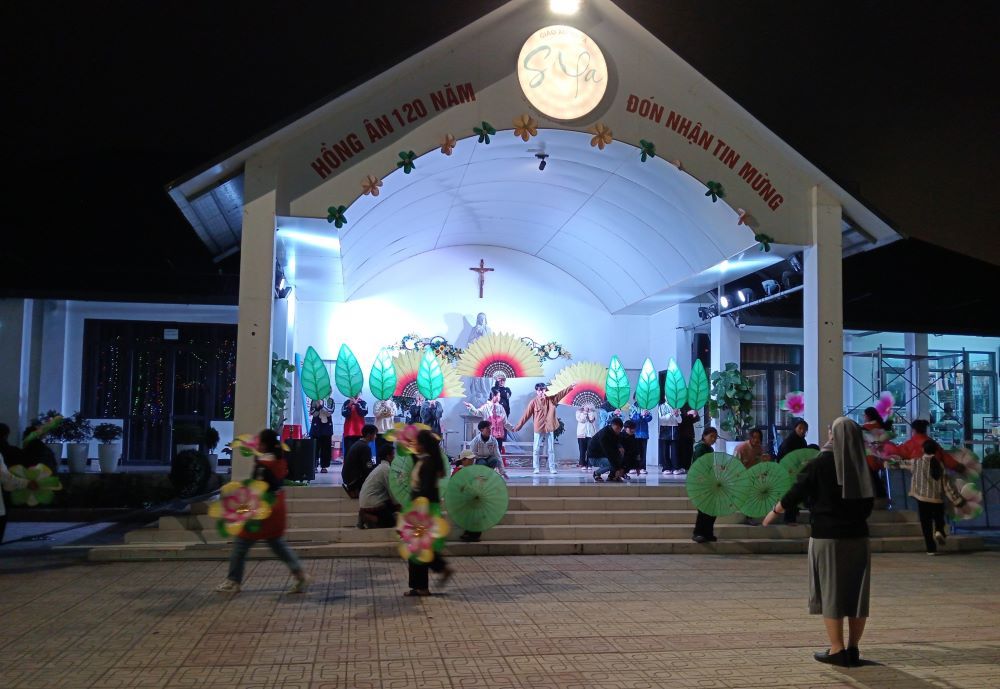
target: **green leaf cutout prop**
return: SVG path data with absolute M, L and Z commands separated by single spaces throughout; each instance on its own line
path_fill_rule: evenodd
M 359 362 L 351 350 L 346 344 L 342 344 L 338 354 L 335 369 L 335 380 L 337 388 L 342 394 L 348 397 L 355 397 L 361 393 L 363 386 L 363 376 Z
M 701 360 L 695 360 L 688 383 L 687 396 L 687 402 L 693 410 L 699 410 L 705 407 L 709 399 L 710 387 L 708 378 Z
M 672 357 L 669 362 L 665 382 L 665 396 L 667 404 L 674 409 L 681 409 L 687 401 L 688 397 L 688 389 L 683 376 L 675 361 Z
M 329 373 L 324 363 L 314 348 L 309 346 L 302 362 L 302 369 L 300 379 L 300 383 L 304 393 L 309 400 L 325 400 L 331 396 L 332 390 Z
M 383 347 L 379 352 L 370 372 L 369 379 L 369 387 L 374 397 L 379 400 L 386 400 L 392 397 L 397 383 L 397 378 L 392 358 Z
M 617 356 L 613 356 L 609 365 L 606 381 L 606 398 L 609 403 L 618 410 L 628 405 L 630 394 L 630 385 L 625 370 Z
M 433 400 L 439 397 L 443 391 L 444 385 L 444 375 L 437 357 L 429 347 L 427 347 L 419 366 L 417 376 L 417 384 L 419 392 L 428 400 Z
M 650 410 L 655 408 L 659 404 L 660 394 L 659 382 L 657 373 L 650 359 L 646 358 L 640 372 L 635 393 L 636 402 L 640 409 Z

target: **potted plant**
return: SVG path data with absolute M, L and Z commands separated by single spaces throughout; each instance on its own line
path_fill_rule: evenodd
M 188 450 L 198 451 L 205 437 L 204 429 L 198 424 L 192 423 L 181 423 L 173 427 L 173 439 L 176 449 L 176 454 Z
M 42 441 L 52 452 L 58 465 L 62 457 L 63 449 L 63 439 L 60 428 L 61 427 L 57 426 L 44 436 Z M 61 414 L 55 410 L 48 410 L 30 421 L 31 427 L 36 428 L 44 426 L 57 417 L 61 417 Z
M 286 376 L 295 371 L 295 366 L 285 359 L 279 359 L 276 353 L 272 353 L 270 396 L 270 428 L 280 434 L 285 418 L 285 407 L 293 385 Z
M 213 472 L 217 472 L 218 468 L 218 455 L 215 451 L 220 439 L 219 432 L 215 428 L 210 426 L 205 433 L 205 442 L 208 453 L 208 458 Z
M 93 435 L 95 439 L 99 441 L 98 450 L 99 465 L 102 473 L 114 473 L 121 455 L 122 442 L 118 442 L 124 433 L 122 427 L 111 423 L 101 423 L 94 428 Z
M 741 441 L 746 439 L 747 434 L 753 425 L 754 419 L 752 411 L 754 398 L 752 381 L 741 373 L 736 363 L 726 363 L 724 371 L 716 371 L 711 374 L 711 396 L 708 404 L 712 418 L 718 419 L 720 430 L 730 436 L 730 441 Z M 727 449 L 729 444 L 736 444 L 727 442 Z
M 61 437 L 66 442 L 67 452 L 67 462 L 71 473 L 85 473 L 87 468 L 90 442 L 93 436 L 93 429 L 88 419 L 82 415 L 82 412 L 78 411 L 71 416 L 67 417 L 56 429 Z

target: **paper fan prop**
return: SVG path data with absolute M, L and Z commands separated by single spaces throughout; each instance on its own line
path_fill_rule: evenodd
M 401 541 L 399 552 L 402 558 L 416 563 L 425 564 L 430 563 L 434 558 L 434 553 L 442 549 L 449 530 L 449 523 L 442 518 L 439 505 L 422 496 L 414 500 L 410 509 L 398 515 L 396 529 Z
M 762 462 L 751 467 L 747 472 L 749 480 L 749 486 L 745 500 L 740 508 L 740 512 L 751 518 L 759 518 L 765 516 L 792 485 L 792 479 L 786 470 L 775 462 Z
M 271 515 L 272 505 L 277 497 L 270 491 L 267 482 L 252 479 L 248 479 L 240 482 L 229 482 L 221 488 L 219 500 L 210 504 L 208 513 L 210 517 L 217 519 L 217 529 L 223 537 L 237 536 L 245 529 L 251 533 L 260 529 L 262 521 Z
M 459 376 L 482 377 L 492 377 L 497 373 L 504 373 L 507 378 L 540 377 L 544 375 L 541 364 L 532 349 L 520 339 L 505 333 L 491 333 L 480 337 L 464 350 L 455 371 Z
M 509 500 L 506 483 L 494 470 L 482 465 L 473 465 L 461 468 L 449 481 L 445 500 L 450 518 L 455 524 L 469 531 L 483 532 L 497 525 L 507 511 Z
M 963 447 L 953 447 L 947 451 L 950 456 L 965 467 L 966 472 L 963 478 L 967 481 L 971 480 L 977 481 L 982 472 L 982 465 L 979 458 L 975 452 Z
M 393 361 L 397 378 L 394 395 L 413 398 L 419 392 L 418 383 L 418 378 L 420 374 L 421 364 L 424 360 L 425 352 L 409 350 L 400 353 Z M 438 364 L 442 385 L 441 392 L 435 397 L 454 397 L 461 398 L 466 396 L 464 386 L 456 373 L 455 368 L 440 357 L 432 355 Z
M 563 368 L 549 384 L 549 392 L 553 394 L 562 390 L 575 382 L 577 386 L 559 402 L 564 405 L 579 406 L 590 403 L 597 409 L 605 400 L 605 386 L 607 375 L 607 368 L 601 364 L 583 361 Z
M 749 475 L 741 461 L 731 455 L 723 453 L 710 453 L 699 457 L 692 465 L 686 477 L 686 489 L 689 498 L 699 510 L 712 516 L 722 516 L 739 511 L 742 505 L 746 500 L 749 488 Z
M 16 465 L 9 468 L 9 473 L 19 480 L 14 483 L 23 487 L 15 488 L 11 493 L 12 504 L 16 506 L 23 505 L 31 507 L 39 505 L 50 505 L 54 499 L 54 491 L 62 490 L 63 486 L 58 478 L 52 474 L 51 469 L 42 463 L 26 468 L 21 465 Z
M 779 466 L 784 468 L 793 483 L 804 466 L 818 455 L 819 451 L 807 448 L 803 448 L 789 453 L 780 460 Z
M 405 511 L 411 504 L 412 480 L 416 435 L 421 430 L 431 430 L 427 426 L 420 424 L 409 425 L 397 424 L 394 428 L 385 434 L 385 439 L 395 443 L 396 455 L 390 466 L 388 483 L 390 492 L 397 503 L 401 505 Z M 438 480 L 439 494 L 444 495 L 449 479 L 446 471 L 446 475 Z M 449 461 L 442 448 L 442 461 L 445 468 L 449 467 Z
M 948 503 L 949 514 L 956 520 L 970 520 L 975 519 L 983 513 L 983 495 L 981 487 L 976 479 L 967 476 L 948 479 L 955 491 L 950 490 L 946 483 L 945 491 L 949 498 Z

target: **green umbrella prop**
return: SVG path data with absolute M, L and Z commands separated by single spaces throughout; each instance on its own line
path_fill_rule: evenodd
M 389 468 L 389 484 L 390 492 L 397 503 L 405 510 L 411 505 L 411 474 L 414 466 L 413 457 L 407 452 L 401 451 L 397 444 L 396 455 Z
M 412 489 L 411 482 L 411 477 L 414 466 L 414 456 L 397 444 L 396 449 L 396 455 L 390 467 L 389 474 L 389 484 L 390 492 L 395 500 L 404 510 L 408 510 L 412 503 L 411 494 Z M 448 473 L 438 481 L 439 495 L 444 496 L 449 480 Z M 443 459 L 446 473 L 449 465 L 446 455 Z
M 506 483 L 494 470 L 482 465 L 471 465 L 461 469 L 449 480 L 445 500 L 447 505 L 448 515 L 455 524 L 468 531 L 483 532 L 495 526 L 500 522 L 507 510 L 509 501 Z
M 763 462 L 755 465 L 748 470 L 749 486 L 745 499 L 740 508 L 740 512 L 751 518 L 761 518 L 767 514 L 792 485 L 792 479 L 784 468 L 775 462 Z
M 789 453 L 781 459 L 779 465 L 785 469 L 793 484 L 797 476 L 805 465 L 819 454 L 818 450 L 807 448 L 803 448 Z
M 738 511 L 745 500 L 749 487 L 749 479 L 747 471 L 741 462 L 731 455 L 716 452 L 704 455 L 696 460 L 687 474 L 686 485 L 688 497 L 700 511 L 713 516 L 723 516 Z

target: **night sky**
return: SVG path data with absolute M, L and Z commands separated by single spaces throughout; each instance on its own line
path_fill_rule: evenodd
M 7 167 L 4 265 L 0 285 L 6 292 L 67 297 L 76 292 L 203 293 L 233 289 L 237 260 L 215 264 L 163 190 L 165 184 L 350 84 L 374 75 L 502 4 L 496 0 L 423 2 L 229 3 L 225 2 L 7 3 L 2 7 L 6 130 L 1 144 Z M 1000 3 L 620 0 L 619 5 L 807 158 L 880 211 L 899 231 L 1000 264 L 999 206 L 993 174 L 1000 157 L 997 75 Z

